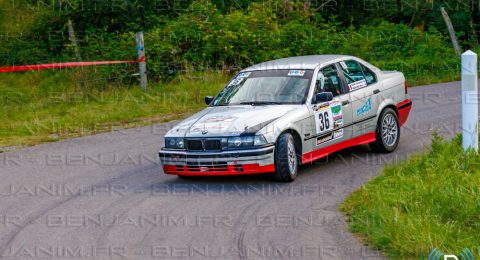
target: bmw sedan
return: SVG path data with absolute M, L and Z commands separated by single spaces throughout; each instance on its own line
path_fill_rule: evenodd
M 164 173 L 177 175 L 181 177 L 194 176 L 215 176 L 261 174 L 271 174 L 279 181 L 293 181 L 298 174 L 298 165 L 307 164 L 347 147 L 368 144 L 377 152 L 393 152 L 399 144 L 401 127 L 406 121 L 411 109 L 412 103 L 407 94 L 407 85 L 403 73 L 395 71 L 383 71 L 358 57 L 339 55 L 315 55 L 287 58 L 261 63 L 242 70 L 214 97 L 206 96 L 205 101 L 208 106 L 203 110 L 182 121 L 166 134 L 164 147 L 159 151 Z

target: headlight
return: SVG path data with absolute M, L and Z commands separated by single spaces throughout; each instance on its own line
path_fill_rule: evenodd
M 267 144 L 267 142 L 264 136 L 262 135 L 257 135 L 253 136 L 247 136 L 229 137 L 227 140 L 227 148 L 243 148 L 248 147 L 259 146 Z
M 173 137 L 166 137 L 165 140 L 165 146 L 166 148 L 183 149 L 184 147 L 184 142 L 183 138 Z

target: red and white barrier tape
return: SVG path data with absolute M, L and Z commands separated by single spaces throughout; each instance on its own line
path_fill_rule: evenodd
M 121 64 L 128 63 L 145 62 L 145 58 L 143 57 L 139 60 L 117 61 L 105 61 L 83 62 L 70 62 L 62 63 L 42 64 L 28 65 L 14 66 L 0 67 L 0 73 L 12 72 L 25 71 L 35 70 L 52 69 L 59 69 L 71 67 L 81 67 L 98 65 L 102 65 Z

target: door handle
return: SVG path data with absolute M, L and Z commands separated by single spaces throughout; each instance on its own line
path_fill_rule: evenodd
M 342 105 L 345 106 L 349 104 L 351 102 L 347 100 L 343 101 L 342 100 Z
M 373 92 L 373 94 L 377 94 L 381 91 L 379 89 L 375 89 Z

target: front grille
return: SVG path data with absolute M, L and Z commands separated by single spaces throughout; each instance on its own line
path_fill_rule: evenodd
M 201 140 L 188 140 L 187 143 L 187 150 L 196 151 L 202 151 L 203 149 L 203 145 Z
M 205 150 L 209 151 L 212 150 L 221 150 L 220 140 L 205 140 L 204 142 L 204 146 Z
M 223 172 L 228 171 L 228 166 L 227 162 L 218 162 L 204 163 L 192 162 L 188 162 L 187 165 L 187 171 L 194 172 Z
M 212 139 L 193 139 L 191 140 L 187 140 L 186 142 L 186 146 L 187 150 L 192 151 L 220 151 L 221 149 L 221 144 L 220 140 Z

